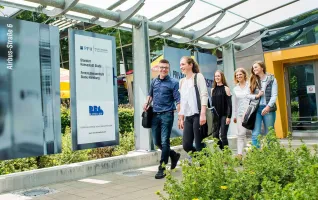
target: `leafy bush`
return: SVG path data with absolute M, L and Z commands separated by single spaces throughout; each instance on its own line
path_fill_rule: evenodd
M 299 112 L 299 105 L 298 101 L 291 101 L 291 111 L 292 113 L 297 112 Z
M 120 106 L 118 111 L 119 119 L 119 127 L 120 133 L 131 132 L 133 132 L 134 128 L 134 112 L 133 108 L 125 106 Z
M 92 149 L 92 150 L 90 153 L 90 159 L 97 159 L 102 158 L 115 156 L 127 154 L 129 151 L 133 151 L 135 147 L 134 144 L 134 133 L 132 132 L 129 132 L 125 133 L 121 133 L 120 136 L 120 144 L 116 146 L 105 147 Z
M 113 156 L 123 155 L 128 153 L 130 151 L 134 150 L 135 148 L 134 133 L 132 132 L 128 132 L 126 133 L 120 134 L 120 145 L 116 146 L 112 155 Z
M 120 145 L 107 147 L 84 150 L 73 151 L 72 148 L 71 138 L 70 121 L 70 109 L 62 105 L 61 108 L 61 119 L 62 133 L 64 133 L 62 136 L 62 153 L 58 154 L 16 159 L 8 160 L 4 161 L 0 161 L 0 175 L 30 170 L 61 165 L 68 164 L 90 160 L 126 154 L 128 152 L 134 150 L 134 143 L 133 120 L 134 114 L 133 109 L 127 106 L 120 106 L 119 109 L 120 137 Z
M 170 139 L 170 144 L 171 146 L 175 146 L 182 145 L 182 137 L 175 137 Z
M 296 149 L 292 148 L 290 144 L 288 148 L 282 147 L 275 133 L 272 129 L 265 137 L 260 140 L 263 148 L 259 149 L 253 147 L 248 151 L 241 167 L 239 162 L 233 155 L 230 149 L 226 148 L 224 151 L 220 151 L 215 143 L 212 148 L 206 148 L 201 152 L 192 154 L 192 162 L 191 166 L 187 161 L 182 161 L 182 181 L 172 176 L 171 171 L 167 171 L 167 178 L 164 187 L 168 197 L 159 192 L 158 193 L 161 199 L 186 200 L 191 200 L 195 199 L 199 200 L 222 199 L 256 199 L 318 199 L 318 148 L 316 145 L 313 153 L 304 145 Z
M 40 156 L 38 167 L 41 168 L 56 166 L 61 165 L 68 164 L 85 161 L 89 160 L 89 155 L 92 150 L 91 149 L 74 151 L 72 149 L 71 132 L 69 127 L 66 127 L 65 133 L 62 137 L 62 153 L 58 154 L 48 155 L 44 156 Z
M 67 127 L 71 127 L 70 120 L 70 109 L 65 107 L 66 106 L 61 105 L 61 110 L 60 108 L 61 114 L 61 132 L 64 133 L 65 133 L 66 126 Z
M 2 175 L 19 172 L 31 170 L 36 169 L 38 168 L 36 159 L 33 157 L 29 157 L 31 158 L 24 158 L 14 159 L 10 160 L 0 161 L 0 175 Z

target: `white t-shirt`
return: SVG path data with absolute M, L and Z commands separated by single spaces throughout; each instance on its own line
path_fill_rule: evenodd
M 199 112 L 197 104 L 197 99 L 195 90 L 194 83 L 193 79 L 187 79 L 185 78 L 182 82 L 180 93 L 181 98 L 180 103 L 181 105 L 179 115 L 190 116 L 195 115 L 193 114 L 198 114 Z

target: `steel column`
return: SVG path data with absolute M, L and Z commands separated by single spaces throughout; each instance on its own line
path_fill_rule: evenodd
M 234 86 L 234 72 L 236 68 L 235 63 L 235 57 L 234 50 L 234 46 L 232 42 L 229 43 L 229 44 L 222 47 L 223 59 L 223 70 L 226 80 L 231 91 L 231 94 Z M 230 123 L 228 134 L 230 136 L 235 136 L 236 134 L 236 124 L 232 123 Z M 233 120 L 233 116 L 232 119 L 230 120 Z
M 152 139 L 150 134 L 150 130 L 142 127 L 141 122 L 141 117 L 143 110 L 143 105 L 146 100 L 150 84 L 150 49 L 148 29 L 148 22 L 146 18 L 140 16 L 140 24 L 133 26 L 133 62 L 134 78 L 133 82 L 134 104 L 134 121 L 135 143 L 135 150 L 154 150 Z

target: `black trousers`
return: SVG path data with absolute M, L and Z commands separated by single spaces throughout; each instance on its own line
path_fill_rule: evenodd
M 214 138 L 218 139 L 218 144 L 219 148 L 223 150 L 225 146 L 228 146 L 228 141 L 227 136 L 229 125 L 226 125 L 226 116 L 222 116 L 219 121 L 218 128 L 218 129 L 213 136 Z
M 200 115 L 198 114 L 197 114 L 190 116 L 186 117 L 184 122 L 183 139 L 183 147 L 186 152 L 190 152 L 190 151 L 194 152 L 197 151 L 201 151 L 205 146 L 205 144 L 201 142 L 204 139 L 200 133 L 199 129 L 200 127 Z M 193 140 L 195 143 L 195 148 L 193 145 Z

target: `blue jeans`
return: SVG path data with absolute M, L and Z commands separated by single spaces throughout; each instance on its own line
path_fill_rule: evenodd
M 267 134 L 269 130 L 269 127 L 275 128 L 274 127 L 276 116 L 276 112 L 270 112 L 267 114 L 263 116 L 261 115 L 262 111 L 265 107 L 266 106 L 260 105 L 257 111 L 256 117 L 255 124 L 254 128 L 252 132 L 252 145 L 257 147 L 258 149 L 260 146 L 260 145 L 258 141 L 258 136 L 260 135 L 261 131 L 262 122 L 264 122 L 265 132 L 265 134 Z
M 167 164 L 169 159 L 169 156 L 173 157 L 176 153 L 176 152 L 170 149 L 170 137 L 174 119 L 174 112 L 170 111 L 172 112 L 166 112 L 158 114 L 154 114 L 152 121 L 152 131 L 153 141 L 156 146 L 162 151 L 161 157 L 160 164 L 164 163 Z

